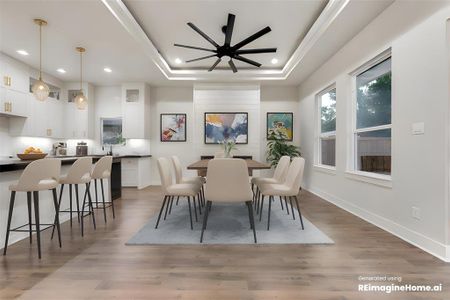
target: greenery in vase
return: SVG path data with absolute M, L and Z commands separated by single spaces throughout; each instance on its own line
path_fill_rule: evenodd
M 223 142 L 224 152 L 224 156 L 229 158 L 232 150 L 237 150 L 236 144 L 234 140 L 230 139 L 231 140 L 224 140 Z
M 278 163 L 281 157 L 283 156 L 296 157 L 301 156 L 300 150 L 297 146 L 290 144 L 286 141 L 282 139 L 278 139 L 281 137 L 276 136 L 276 133 L 272 133 L 269 137 L 267 144 L 267 150 L 266 152 L 267 156 L 267 160 L 271 166 L 275 167 Z

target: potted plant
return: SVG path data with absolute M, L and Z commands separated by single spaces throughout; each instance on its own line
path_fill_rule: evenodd
M 297 146 L 287 143 L 286 140 L 279 136 L 274 132 L 272 132 L 269 137 L 267 144 L 267 150 L 266 152 L 267 156 L 266 160 L 270 163 L 271 166 L 275 167 L 278 163 L 281 157 L 283 156 L 296 157 L 301 156 L 300 150 Z

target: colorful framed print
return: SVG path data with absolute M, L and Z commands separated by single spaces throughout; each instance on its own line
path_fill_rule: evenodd
M 293 140 L 293 112 L 267 112 L 267 140 L 271 140 L 275 139 L 289 141 Z
M 204 116 L 204 126 L 205 130 L 204 139 L 205 144 L 219 144 L 227 140 L 233 140 L 237 144 L 248 144 L 248 113 L 244 112 L 206 112 Z
M 161 142 L 186 142 L 186 114 L 160 114 L 160 138 Z

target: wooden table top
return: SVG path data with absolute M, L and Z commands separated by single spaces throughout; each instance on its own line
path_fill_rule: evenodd
M 246 158 L 246 162 L 249 170 L 254 170 L 269 169 L 272 167 L 268 164 L 253 160 L 247 159 Z M 204 159 L 206 160 L 201 160 L 193 163 L 188 166 L 187 169 L 194 170 L 206 170 L 208 165 L 209 159 Z

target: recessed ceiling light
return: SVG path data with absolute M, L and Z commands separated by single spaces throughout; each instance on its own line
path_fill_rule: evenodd
M 27 56 L 30 54 L 26 51 L 21 49 L 22 50 L 19 50 L 15 51 L 19 54 L 24 55 L 22 56 Z
M 278 59 L 274 58 L 271 60 L 272 65 L 273 64 L 277 64 L 278 63 Z
M 110 73 L 112 72 L 112 69 L 108 67 L 105 67 L 104 70 L 105 72 Z
M 57 71 L 58 72 L 62 74 L 63 74 L 67 72 L 62 68 L 58 68 Z
M 176 58 L 175 61 L 176 64 L 181 64 L 182 62 L 183 61 L 179 58 Z

